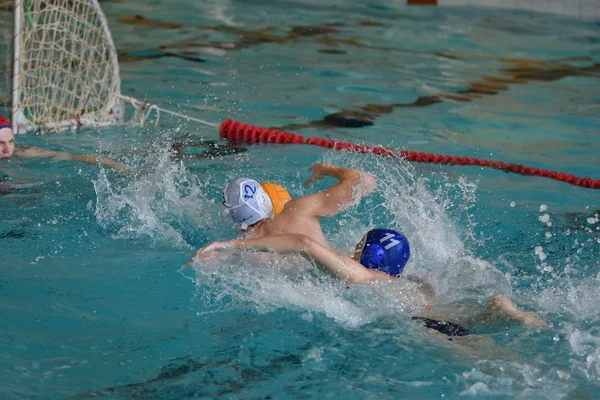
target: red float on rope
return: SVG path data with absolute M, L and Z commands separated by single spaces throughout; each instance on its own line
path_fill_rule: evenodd
M 220 129 L 220 136 L 231 141 L 244 141 L 266 143 L 295 144 L 306 144 L 335 149 L 368 154 L 372 154 L 384 157 L 404 158 L 409 161 L 440 164 L 465 165 L 471 165 L 501 169 L 507 173 L 511 172 L 523 175 L 546 177 L 586 188 L 600 189 L 600 179 L 583 178 L 538 168 L 516 164 L 473 158 L 418 152 L 410 152 L 403 150 L 398 153 L 391 149 L 379 146 L 361 145 L 312 137 L 307 139 L 300 135 L 267 128 L 261 128 L 227 119 L 222 122 Z

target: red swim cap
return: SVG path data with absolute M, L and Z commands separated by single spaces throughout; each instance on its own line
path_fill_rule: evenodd
M 0 129 L 9 128 L 13 129 L 10 123 L 5 117 L 0 115 Z

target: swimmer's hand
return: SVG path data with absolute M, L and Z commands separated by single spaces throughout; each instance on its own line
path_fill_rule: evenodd
M 202 260 L 211 260 L 217 258 L 224 250 L 232 248 L 231 244 L 228 242 L 213 242 L 208 245 L 199 249 L 192 258 L 186 265 L 192 265 L 195 261 Z
M 303 185 L 303 186 L 307 187 L 308 186 L 314 182 L 317 181 L 326 176 L 329 175 L 328 172 L 329 167 L 327 164 L 319 163 L 314 163 L 309 169 L 313 171 L 313 173 Z

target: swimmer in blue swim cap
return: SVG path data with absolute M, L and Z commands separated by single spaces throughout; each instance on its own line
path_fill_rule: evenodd
M 374 281 L 409 280 L 417 283 L 425 298 L 432 298 L 435 294 L 432 286 L 421 279 L 403 273 L 410 257 L 410 246 L 406 237 L 393 229 L 373 229 L 367 233 L 356 247 L 353 258 L 338 253 L 329 246 L 322 231 L 320 223 L 321 218 L 335 215 L 349 209 L 360 202 L 363 197 L 373 192 L 376 182 L 374 176 L 355 168 L 346 168 L 330 164 L 315 163 L 311 168 L 312 174 L 303 186 L 307 186 L 325 177 L 335 178 L 338 182 L 322 191 L 293 199 L 286 203 L 281 212 L 274 216 L 257 181 L 247 178 L 237 179 L 226 187 L 223 196 L 225 206 L 233 222 L 242 231 L 241 238 L 222 242 L 213 242 L 197 251 L 189 264 L 202 260 L 209 260 L 229 249 L 245 249 L 261 251 L 298 254 L 314 262 L 319 268 L 335 277 L 343 280 L 348 284 L 362 284 Z M 505 295 L 493 296 L 487 310 L 491 314 L 503 315 L 529 325 L 545 326 L 545 322 L 533 314 L 518 310 Z M 466 332 L 448 322 L 436 320 L 426 315 L 414 316 L 428 327 L 442 333 L 460 336 Z
M 362 284 L 375 281 L 407 280 L 417 284 L 419 289 L 428 302 L 434 299 L 435 293 L 431 285 L 420 278 L 403 273 L 410 256 L 410 248 L 407 238 L 396 230 L 379 228 L 368 231 L 357 245 L 353 257 L 345 256 L 305 235 L 299 234 L 277 234 L 253 238 L 235 239 L 224 242 L 214 242 L 198 250 L 193 260 L 210 260 L 226 250 L 242 249 L 271 252 L 299 254 L 316 264 L 319 268 L 335 277 L 343 280 L 348 284 Z M 542 327 L 547 327 L 546 323 L 533 312 L 526 312 L 518 309 L 509 298 L 503 295 L 494 295 L 480 318 L 498 317 L 512 319 L 527 325 Z M 449 337 L 464 336 L 470 334 L 469 330 L 457 324 L 424 314 L 412 317 L 412 319 L 421 323 L 426 327 Z
M 408 240 L 403 234 L 391 229 L 382 229 L 381 228 L 371 230 L 365 235 L 356 247 L 354 259 L 359 261 L 365 267 L 381 271 L 395 277 L 399 276 L 403 270 L 410 257 L 410 248 Z

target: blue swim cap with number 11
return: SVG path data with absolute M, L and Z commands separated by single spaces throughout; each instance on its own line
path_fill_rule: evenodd
M 379 270 L 393 276 L 397 276 L 401 273 L 410 257 L 410 249 L 408 240 L 405 236 L 394 230 L 390 229 L 373 229 L 365 235 L 360 257 L 360 263 L 368 268 Z

